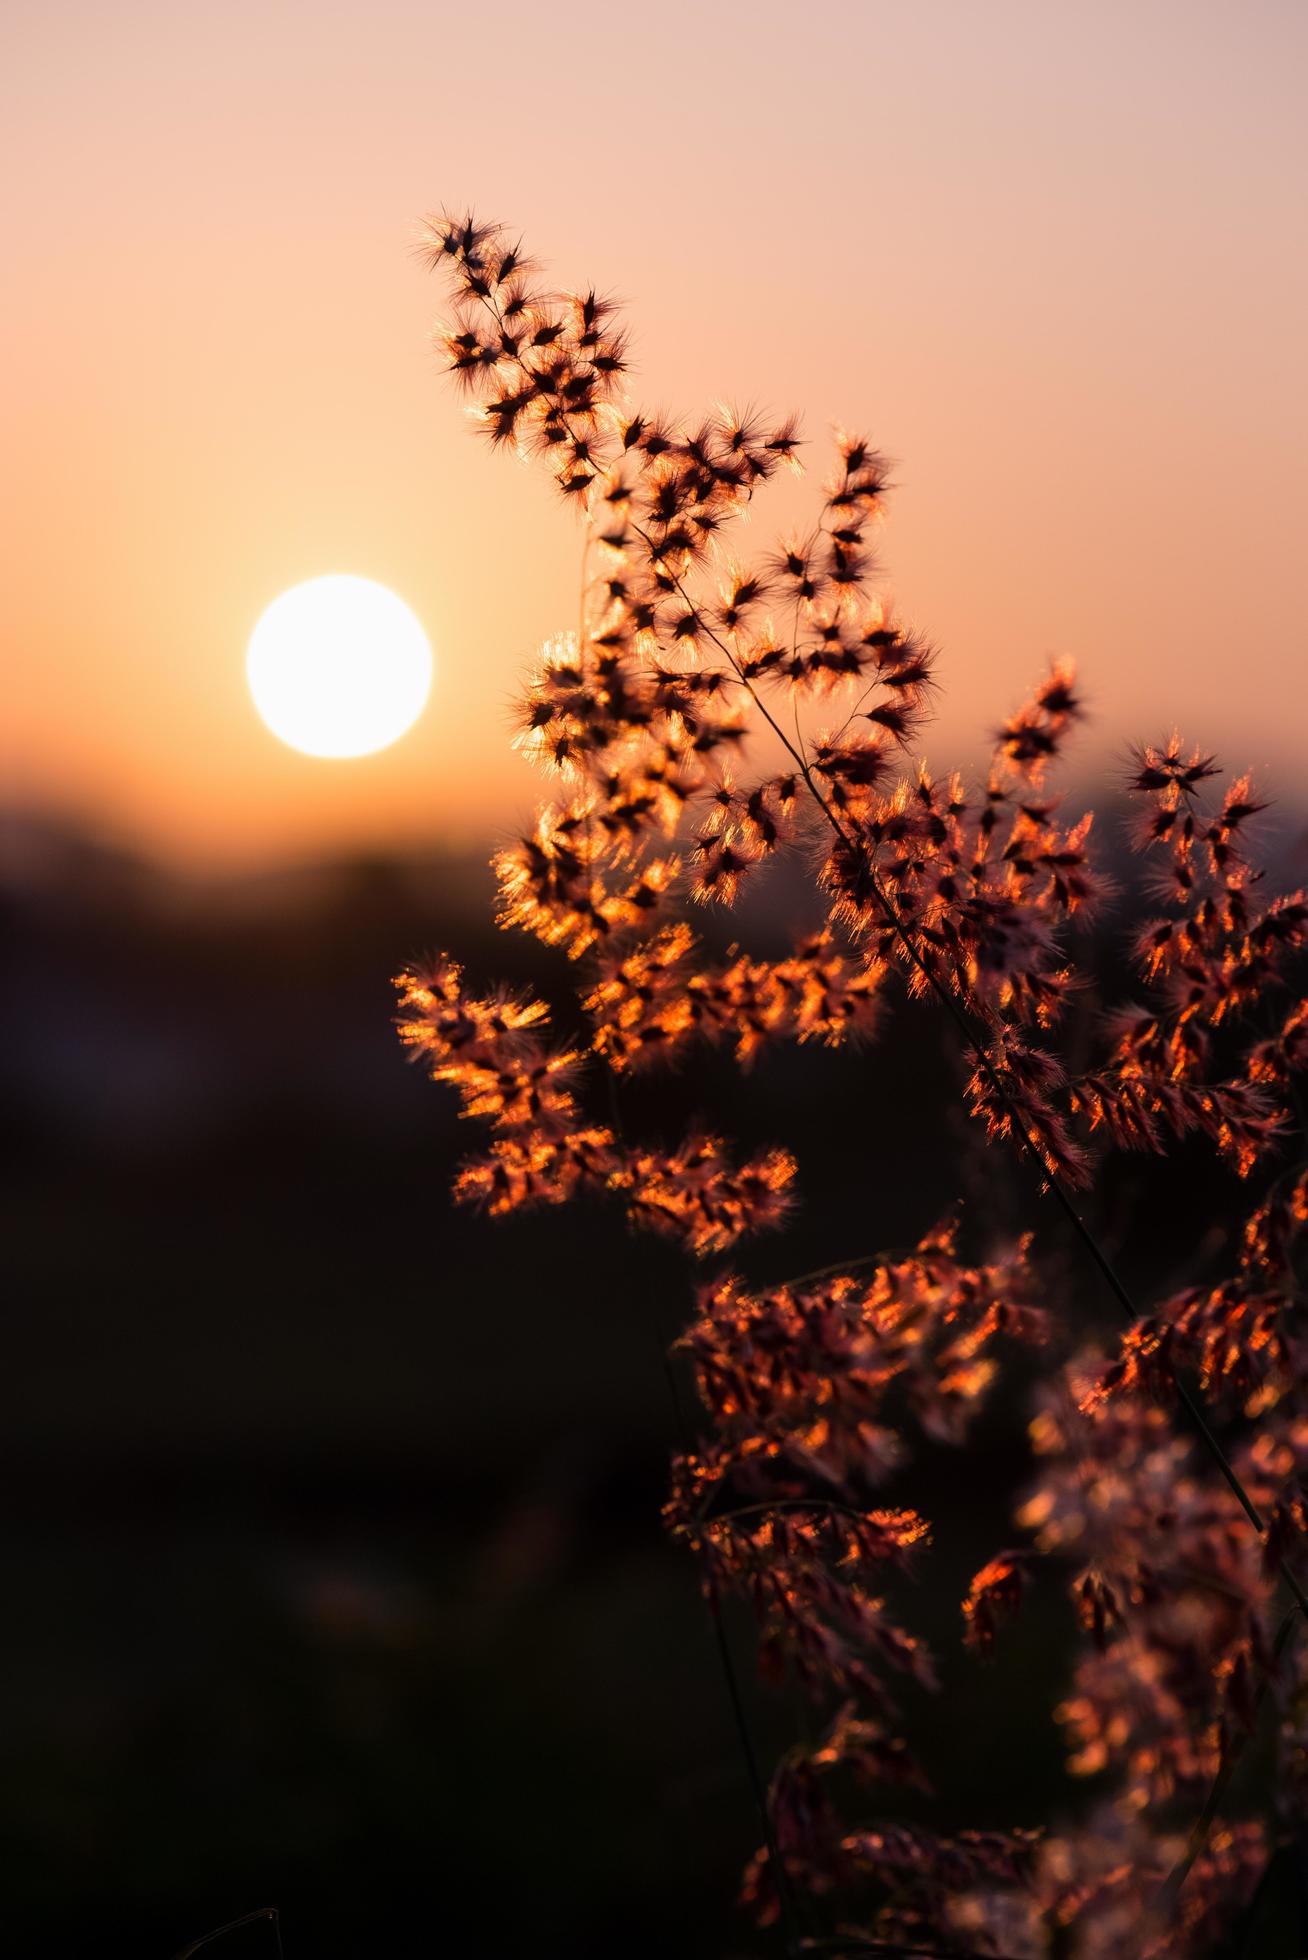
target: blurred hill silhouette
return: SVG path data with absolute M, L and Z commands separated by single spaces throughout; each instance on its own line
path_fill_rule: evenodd
M 187 880 L 33 819 L 10 818 L 3 867 L 5 1236 L 11 1280 L 0 1440 L 5 1494 L 0 1550 L 11 1584 L 0 1717 L 0 1869 L 13 1947 L 71 1956 L 95 1946 L 162 1956 L 253 1905 L 281 1906 L 290 1956 L 384 1951 L 426 1925 L 434 1945 L 469 1951 L 693 1956 L 757 1950 L 730 1903 L 756 1825 L 689 1565 L 661 1538 L 658 1517 L 673 1429 L 657 1348 L 685 1314 L 687 1277 L 661 1248 L 633 1244 L 601 1209 L 492 1225 L 448 1205 L 448 1177 L 466 1142 L 448 1099 L 407 1065 L 392 1031 L 389 974 L 417 951 L 444 945 L 478 977 L 530 981 L 565 1007 L 573 977 L 565 962 L 493 929 L 491 876 L 482 857 L 370 857 L 221 881 Z M 803 1206 L 785 1233 L 747 1249 L 745 1271 L 775 1276 L 917 1238 L 960 1193 L 979 1236 L 1045 1220 L 1029 1190 L 963 1126 L 951 1039 L 930 1011 L 908 1010 L 865 1052 L 776 1052 L 742 1078 L 718 1057 L 632 1092 L 632 1120 L 673 1136 L 704 1113 L 748 1140 L 784 1140 L 798 1153 Z M 1009 1728 L 1015 1696 L 1058 1699 L 1065 1604 L 1051 1594 L 984 1676 L 957 1649 L 957 1600 L 974 1567 L 1011 1536 L 1008 1508 L 1025 1469 L 1021 1384 L 989 1416 L 966 1464 L 942 1449 L 912 1468 L 912 1496 L 939 1528 L 904 1615 L 942 1649 L 944 1694 L 922 1713 L 944 1809 L 976 1822 L 1037 1823 L 1064 1795 L 1051 1725 Z M 1172 1169 L 1116 1164 L 1096 1195 L 1101 1226 L 1144 1289 L 1201 1256 L 1231 1194 L 1205 1156 L 1182 1153 Z M 785 940 L 812 900 L 780 882 L 729 923 L 749 944 Z M 1103 926 L 1094 956 L 1105 977 L 1120 970 L 1126 912 Z M 1099 1307 L 1070 1266 L 1058 1308 L 1093 1325 Z M 791 1706 L 756 1710 L 770 1743 L 795 1733 Z M 1302 825 L 1283 823 L 1287 876 L 1305 855 Z M 254 1928 L 229 1950 L 263 1952 Z

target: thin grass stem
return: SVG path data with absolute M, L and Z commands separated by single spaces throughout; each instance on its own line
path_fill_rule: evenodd
M 964 1036 L 990 1086 L 1007 1111 L 1014 1132 L 1041 1176 L 1042 1185 L 1051 1195 L 1130 1324 L 1139 1320 L 1139 1311 L 1103 1247 L 1085 1221 L 1057 1173 L 1049 1165 L 985 1050 L 985 1043 L 966 1012 L 912 938 L 892 900 L 881 885 L 864 844 L 847 830 L 814 780 L 811 767 L 772 714 L 761 695 L 742 673 L 731 648 L 709 627 L 707 633 L 722 652 L 798 768 L 809 793 L 840 843 L 858 861 L 867 889 L 906 956 Z M 1201 1404 L 1174 1371 L 1171 1378 L 1182 1409 L 1251 1525 L 1265 1539 L 1266 1524 L 1205 1417 Z M 1284 1556 L 1276 1562 L 1301 1614 L 1308 1618 L 1308 1594 Z M 686 597 L 681 581 L 673 577 L 678 590 Z M 634 526 L 648 545 L 649 536 Z

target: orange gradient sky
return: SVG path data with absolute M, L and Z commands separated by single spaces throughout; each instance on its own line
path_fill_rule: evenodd
M 565 284 L 591 280 L 629 301 L 641 396 L 687 412 L 721 394 L 801 410 L 817 467 L 831 420 L 865 429 L 900 462 L 883 553 L 902 606 L 941 642 L 944 691 L 930 753 L 959 760 L 1053 651 L 1076 654 L 1096 715 L 1086 757 L 1177 723 L 1291 792 L 1305 748 L 1305 409 L 1308 11 L 1296 4 L 705 4 L 569 12 L 508 0 L 494 9 L 237 0 L 116 6 L 9 0 L 2 37 L 9 296 L 3 321 L 5 600 L 4 800 L 197 865 L 237 864 L 382 845 L 459 843 L 514 823 L 534 799 L 529 770 L 507 745 L 506 710 L 520 665 L 576 609 L 577 532 L 542 479 L 479 446 L 428 345 L 440 293 L 410 250 L 424 209 L 467 202 L 520 228 Z M 438 665 L 428 710 L 398 745 L 362 760 L 322 762 L 285 749 L 258 722 L 244 681 L 244 646 L 261 610 L 291 583 L 340 570 L 389 584 L 424 621 Z

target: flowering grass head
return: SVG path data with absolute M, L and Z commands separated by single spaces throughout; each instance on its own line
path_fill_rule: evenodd
M 450 214 L 431 222 L 425 248 L 452 302 L 437 344 L 485 439 L 535 462 L 577 519 L 583 574 L 578 622 L 544 642 L 514 710 L 515 741 L 540 772 L 545 796 L 531 829 L 495 854 L 500 920 L 574 961 L 576 1009 L 561 1037 L 539 999 L 473 991 L 448 957 L 400 975 L 400 1036 L 484 1136 L 454 1192 L 497 1213 L 591 1196 L 620 1206 L 633 1232 L 671 1237 L 691 1262 L 695 1306 L 673 1353 L 692 1380 L 699 1413 L 674 1455 L 666 1523 L 696 1561 L 711 1609 L 736 1592 L 756 1614 L 763 1674 L 795 1681 L 822 1711 L 819 1737 L 779 1765 L 743 1894 L 764 1922 L 856 1930 L 866 1950 L 1068 1956 L 1209 1954 L 1237 1921 L 1307 1780 L 1301 1543 L 1308 1518 L 1308 1362 L 1298 1275 L 1308 1218 L 1298 1082 L 1308 1061 L 1308 1008 L 1301 991 L 1308 898 L 1267 891 L 1254 840 L 1264 799 L 1176 735 L 1134 751 L 1129 781 L 1153 914 L 1138 928 L 1128 997 L 1106 1001 L 1080 932 L 1114 894 L 1094 856 L 1091 814 L 1065 812 L 1059 776 L 1086 710 L 1073 664 L 1059 659 L 995 725 L 989 761 L 976 780 L 930 768 L 920 752 L 941 672 L 937 648 L 884 591 L 878 561 L 891 466 L 863 437 L 841 432 L 809 522 L 750 555 L 741 519 L 802 453 L 795 421 L 724 403 L 685 421 L 646 410 L 631 392 L 629 338 L 617 307 L 592 287 L 557 291 L 504 227 Z M 799 1167 L 781 1141 L 743 1153 L 708 1122 L 673 1140 L 629 1134 L 619 1092 L 631 1076 L 721 1049 L 746 1067 L 770 1044 L 875 1042 L 898 1014 L 931 1011 L 967 1057 L 958 1091 L 992 1145 L 1026 1161 L 1127 1321 L 1118 1338 L 1085 1340 L 1028 1235 L 969 1243 L 953 1217 L 902 1251 L 796 1278 L 748 1281 L 732 1261 L 748 1236 L 778 1228 L 799 1198 Z M 883 1491 L 924 1449 L 962 1450 L 1010 1360 L 1043 1375 L 1031 1432 L 1034 1471 L 1014 1522 L 1022 1538 L 980 1560 L 960 1603 L 962 1639 L 984 1658 L 1041 1586 L 1063 1590 L 1082 1639 L 1057 1716 L 1072 1780 L 1095 1778 L 1095 1806 L 1003 1831 L 936 1831 L 895 1815 L 899 1795 L 931 1784 L 905 1712 L 937 1672 L 911 1617 L 912 1575 L 931 1550 L 932 1520 Z M 1140 1311 L 1078 1208 L 1115 1152 L 1166 1155 L 1202 1144 L 1251 1187 L 1228 1267 Z M 706 950 L 707 925 L 785 858 L 808 880 L 821 918 L 780 957 Z M 1279 1712 L 1278 1814 L 1227 1816 L 1226 1781 L 1268 1698 Z M 888 1139 L 866 1136 L 869 1174 Z M 862 1787 L 857 1821 L 840 1800 Z

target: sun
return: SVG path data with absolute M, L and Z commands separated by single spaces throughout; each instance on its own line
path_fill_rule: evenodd
M 248 683 L 258 714 L 274 735 L 294 749 L 314 757 L 345 758 L 371 754 L 392 744 L 414 723 L 426 703 L 432 680 L 432 654 L 425 632 L 412 611 L 393 591 L 369 579 L 344 574 L 318 577 L 284 591 L 261 615 L 250 638 L 246 659 Z

